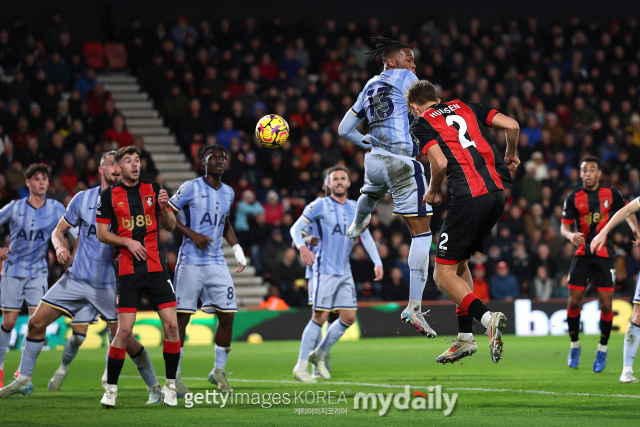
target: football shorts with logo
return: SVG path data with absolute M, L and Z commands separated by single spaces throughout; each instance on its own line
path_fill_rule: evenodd
M 196 313 L 198 298 L 202 300 L 202 311 L 214 315 L 216 311 L 223 312 L 237 312 L 235 289 L 228 265 L 193 265 L 180 264 L 176 267 L 175 276 L 177 303 L 177 312 Z

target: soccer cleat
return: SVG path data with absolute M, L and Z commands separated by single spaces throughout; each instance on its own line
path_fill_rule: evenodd
M 322 378 L 322 377 L 319 372 L 317 367 L 314 365 L 312 365 L 311 377 L 315 379 L 317 379 Z M 326 363 L 325 364 L 326 366 Z
M 632 367 L 624 367 L 622 373 L 622 374 L 619 380 L 620 383 L 635 383 L 640 382 L 637 378 L 634 377 L 633 371 Z
M 175 382 L 177 393 L 178 398 L 184 398 L 185 394 L 190 393 L 190 391 L 185 385 L 181 376 L 181 372 L 179 370 L 176 374 L 176 380 Z
M 316 367 L 321 378 L 326 379 L 330 379 L 331 375 L 327 368 L 325 363 L 324 358 L 319 355 L 317 350 L 314 350 L 309 353 L 309 362 Z
M 436 362 L 444 364 L 449 363 L 453 363 L 465 357 L 474 355 L 477 351 L 477 345 L 473 337 L 469 340 L 465 340 L 458 338 L 454 341 L 449 349 L 436 358 Z
M 501 339 L 503 331 L 506 326 L 506 316 L 500 312 L 495 312 L 491 314 L 486 333 L 488 335 L 490 347 L 491 356 L 493 363 L 498 363 L 501 358 L 502 360 L 503 347 L 503 343 Z
M 221 367 L 216 367 L 209 373 L 208 379 L 212 384 L 217 385 L 219 389 L 228 393 L 233 393 L 233 390 L 228 383 L 225 370 Z
M 331 373 L 330 356 L 330 350 L 325 354 L 324 358 L 324 362 L 326 367 L 329 372 L 330 373 Z
M 317 382 L 316 378 L 312 377 L 307 371 L 298 371 L 294 369 L 293 374 L 293 378 L 300 382 L 305 383 L 317 383 Z
M 59 391 L 64 380 L 67 374 L 67 370 L 63 370 L 59 367 L 54 374 L 49 383 L 48 386 L 49 391 Z
M 581 346 L 577 348 L 571 348 L 569 354 L 567 363 L 570 368 L 577 368 L 580 362 Z
M 29 397 L 35 388 L 30 380 L 25 383 L 16 380 L 0 390 L 0 397 L 7 398 L 15 394 L 29 395 Z
M 107 385 L 106 390 L 101 400 L 101 403 L 104 408 L 115 408 L 116 404 L 117 392 L 117 385 Z
M 20 368 L 17 368 L 19 369 L 15 371 L 13 375 L 14 379 L 17 379 L 19 377 L 20 373 Z
M 165 385 L 162 391 L 164 398 L 163 402 L 165 406 L 174 406 L 174 407 L 178 405 L 178 403 L 177 398 L 178 400 L 176 388 L 174 384 L 170 384 L 172 385 Z
M 101 379 L 102 386 L 105 390 L 106 391 L 108 387 L 108 382 L 107 384 L 108 379 L 107 368 L 105 368 L 105 370 Z
M 163 397 L 162 392 L 162 388 L 159 386 L 161 385 L 157 385 L 152 387 L 148 387 L 149 397 L 149 401 L 148 399 L 147 404 L 156 404 L 161 402 Z
M 4 372 L 4 366 L 1 366 L 0 369 L 0 388 L 3 388 L 4 386 L 3 380 Z
M 359 226 L 355 224 L 355 220 L 347 230 L 347 236 L 352 240 L 357 238 L 366 228 L 369 224 L 371 220 L 371 214 L 369 214 L 365 219 L 363 224 L 359 225 Z
M 411 308 L 407 307 L 401 314 L 401 321 L 413 325 L 420 333 L 428 338 L 435 338 L 438 334 L 429 326 L 424 317 L 430 310 L 427 310 L 427 312 L 419 313 L 414 312 Z
M 606 365 L 607 356 L 607 352 L 599 351 L 596 352 L 596 357 L 593 364 L 593 371 L 597 373 L 599 373 L 603 371 Z

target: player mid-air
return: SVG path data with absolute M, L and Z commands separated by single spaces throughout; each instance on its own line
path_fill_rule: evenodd
M 601 372 L 606 366 L 608 341 L 610 336 L 614 314 L 612 307 L 615 284 L 615 248 L 612 240 L 607 240 L 604 234 L 604 244 L 593 250 L 592 240 L 606 225 L 612 215 L 626 206 L 626 201 L 617 189 L 600 185 L 601 169 L 601 161 L 596 157 L 589 156 L 582 159 L 580 163 L 580 176 L 584 186 L 571 192 L 565 201 L 562 215 L 561 234 L 577 246 L 574 255 L 569 272 L 568 284 L 569 294 L 567 312 L 567 321 L 571 344 L 568 360 L 568 367 L 577 368 L 580 361 L 581 347 L 579 339 L 581 308 L 583 297 L 590 282 L 597 288 L 600 309 L 600 325 L 601 335 L 593 365 L 593 372 Z M 635 237 L 640 238 L 636 217 L 634 215 L 625 217 Z M 575 222 L 578 231 L 572 232 L 571 228 Z
M 132 329 L 135 323 L 137 308 L 144 291 L 159 316 L 164 330 L 163 354 L 165 362 L 166 384 L 163 388 L 164 404 L 168 406 L 177 406 L 177 396 L 175 378 L 180 355 L 180 342 L 177 325 L 175 292 L 169 275 L 164 254 L 161 250 L 159 239 L 159 221 L 169 233 L 175 229 L 175 216 L 168 208 L 168 195 L 157 182 L 140 181 L 140 151 L 134 146 L 127 146 L 117 151 L 114 157 L 116 173 L 120 173 L 121 181 L 103 190 L 98 199 L 96 215 L 98 241 L 117 248 L 117 257 L 114 263 L 117 290 L 116 301 L 118 320 L 118 329 L 110 345 L 107 366 L 107 387 L 101 403 L 104 407 L 115 408 L 117 394 L 117 384 L 124 361 L 126 347 L 132 336 Z
M 0 396 L 6 397 L 18 393 L 25 395 L 33 392 L 32 376 L 36 361 L 44 345 L 47 327 L 62 315 L 74 318 L 85 315 L 87 323 L 94 321 L 94 312 L 100 313 L 105 320 L 110 331 L 114 336 L 117 328 L 116 297 L 116 286 L 115 273 L 111 264 L 111 255 L 113 248 L 98 241 L 96 234 L 96 210 L 100 193 L 109 186 L 119 182 L 120 176 L 115 172 L 114 151 L 103 154 L 98 172 L 102 175 L 102 185 L 75 195 L 53 232 L 51 238 L 59 262 L 64 266 L 71 254 L 62 241 L 64 234 L 72 228 L 79 227 L 78 241 L 72 265 L 51 289 L 45 294 L 33 315 L 29 320 L 26 341 L 22 356 L 18 379 L 0 390 Z M 127 351 L 147 384 L 149 393 L 149 403 L 159 403 L 161 399 L 161 389 L 156 378 L 149 355 L 144 347 L 134 338 L 127 343 Z M 68 367 L 77 350 L 78 344 L 73 353 L 65 346 L 62 363 L 49 383 L 49 390 L 58 391 L 68 371 Z M 84 337 L 75 331 L 70 339 L 81 342 Z
M 494 110 L 479 104 L 458 99 L 444 103 L 437 98 L 435 88 L 432 83 L 422 80 L 413 84 L 406 93 L 407 103 L 416 117 L 411 126 L 411 132 L 422 152 L 429 157 L 431 168 L 431 179 L 429 188 L 424 197 L 426 203 L 436 205 L 440 203 L 437 196 L 444 177 L 448 178 L 451 191 L 451 202 L 441 229 L 434 273 L 434 278 L 438 288 L 457 304 L 456 314 L 458 319 L 459 333 L 456 342 L 435 361 L 441 363 L 453 362 L 476 352 L 477 346 L 472 334 L 472 324 L 474 316 L 487 330 L 492 360 L 495 364 L 502 358 L 503 344 L 501 339 L 506 320 L 505 314 L 498 312 L 491 313 L 472 291 L 473 285 L 468 263 L 471 255 L 477 251 L 483 251 L 484 243 L 503 212 L 505 204 L 504 189 L 511 187 L 511 177 L 509 171 L 515 171 L 520 162 L 515 153 L 520 129 L 516 121 Z M 503 161 L 485 126 L 506 130 L 507 148 Z
M 174 281 L 176 288 L 179 334 L 183 347 L 186 336 L 186 328 L 192 315 L 196 312 L 199 297 L 202 301 L 202 310 L 207 313 L 216 315 L 218 321 L 215 336 L 215 357 L 214 366 L 208 377 L 210 382 L 217 385 L 219 389 L 229 393 L 233 391 L 228 383 L 225 370 L 231 344 L 234 315 L 237 311 L 235 289 L 222 246 L 223 237 L 232 247 L 238 264 L 237 272 L 243 271 L 246 265 L 246 258 L 233 230 L 229 217 L 235 194 L 233 189 L 221 181 L 230 153 L 221 145 L 209 145 L 202 150 L 200 158 L 205 170 L 205 176 L 184 183 L 170 200 L 169 205 L 176 212 L 183 211 L 185 224 L 176 219 L 176 229 L 185 236 L 179 252 Z M 180 376 L 180 361 L 178 365 L 177 386 L 179 397 L 189 392 Z M 179 351 L 182 359 L 183 350 Z
M 5 356 L 8 351 L 12 330 L 15 326 L 24 301 L 26 301 L 30 317 L 34 313 L 41 299 L 48 289 L 48 247 L 52 232 L 65 211 L 63 205 L 57 201 L 46 197 L 49 186 L 49 172 L 46 165 L 41 163 L 29 165 L 25 173 L 26 185 L 29 191 L 29 197 L 10 202 L 0 212 L 0 225 L 9 222 L 10 242 L 9 248 L 0 248 L 0 258 L 3 262 L 2 269 L 2 278 L 0 282 L 0 309 L 3 313 L 0 328 L 0 386 L 4 386 L 3 381 Z
M 348 231 L 349 238 L 355 238 L 366 228 L 378 201 L 391 192 L 395 204 L 394 215 L 403 216 L 412 236 L 408 262 L 410 270 L 410 285 L 409 304 L 400 316 L 402 321 L 413 325 L 425 336 L 432 338 L 437 335 L 424 318 L 421 307 L 422 298 L 428 275 L 429 252 L 432 240 L 430 226 L 432 211 L 431 206 L 422 202 L 427 187 L 422 164 L 415 159 L 419 151 L 409 132 L 411 121 L 404 95 L 409 86 L 416 81 L 414 55 L 410 45 L 375 36 L 372 40 L 376 47 L 371 58 L 381 54 L 385 69 L 378 75 L 368 81 L 356 102 L 346 114 L 339 126 L 339 135 L 359 146 L 372 149 L 365 156 L 365 176 L 354 219 Z M 369 134 L 363 135 L 355 129 L 365 117 L 369 125 Z
M 294 243 L 299 250 L 304 264 L 308 266 L 313 265 L 313 272 L 316 276 L 314 283 L 313 298 L 313 314 L 303 333 L 298 361 L 293 372 L 294 378 L 304 383 L 315 383 L 316 379 L 311 377 L 308 371 L 308 361 L 318 368 L 318 374 L 327 380 L 331 376 L 326 366 L 325 355 L 356 320 L 357 298 L 349 258 L 354 243 L 347 235 L 348 223 L 355 213 L 356 202 L 347 198 L 347 191 L 350 186 L 349 173 L 345 167 L 333 167 L 329 172 L 330 196 L 317 199 L 305 208 L 302 215 L 289 230 Z M 383 276 L 382 262 L 371 234 L 366 230 L 360 234 L 362 243 L 374 264 L 375 281 L 380 281 Z M 315 222 L 320 240 L 320 247 L 316 257 L 306 245 L 301 233 L 310 224 Z M 314 347 L 319 340 L 322 326 L 331 311 L 339 311 L 339 318 L 328 327 L 325 337 Z
M 623 356 L 623 368 L 621 376 L 619 380 L 622 383 L 634 383 L 640 381 L 634 377 L 633 366 L 633 362 L 636 355 L 640 338 L 640 275 L 637 276 L 635 293 L 633 300 L 633 312 L 625 336 Z M 634 202 L 628 204 L 617 212 L 591 241 L 590 247 L 591 253 L 596 253 L 606 250 L 610 250 L 607 246 L 611 243 L 607 238 L 609 232 L 619 224 L 625 220 L 629 223 L 629 218 L 635 218 L 635 214 L 640 210 L 640 198 L 636 198 Z M 634 234 L 635 239 L 633 242 L 634 247 L 640 245 L 640 235 L 637 228 L 630 224 Z M 631 219 L 631 224 L 635 221 Z

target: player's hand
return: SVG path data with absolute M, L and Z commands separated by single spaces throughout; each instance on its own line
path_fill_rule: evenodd
M 383 266 L 375 266 L 374 269 L 374 281 L 380 281 L 382 280 L 384 275 Z
M 194 233 L 192 237 L 190 237 L 194 244 L 200 249 L 204 249 L 214 240 L 209 237 L 205 235 L 198 233 Z
M 0 248 L 0 261 L 4 261 L 4 260 L 8 259 L 9 255 L 7 255 L 13 251 L 8 248 Z
M 517 155 L 505 154 L 505 156 L 504 160 L 508 168 L 511 172 L 515 172 L 517 168 L 520 164 L 520 161 Z
M 235 244 L 232 248 L 237 261 L 239 266 L 234 272 L 238 273 L 242 272 L 245 268 L 247 263 L 246 258 L 243 251 L 241 246 L 239 244 Z
M 165 189 L 161 189 L 158 194 L 158 203 L 161 209 L 165 209 L 167 207 L 169 199 L 167 191 Z
M 634 240 L 633 241 L 633 246 L 639 246 L 640 244 L 640 230 L 634 230 L 633 233 Z
M 60 245 L 60 246 L 56 248 L 56 257 L 58 261 L 61 265 L 65 265 L 70 256 L 70 252 L 69 251 L 64 245 Z
M 571 240 L 573 244 L 577 246 L 581 245 L 585 243 L 585 240 L 582 233 L 576 232 L 574 232 Z M 595 241 L 595 238 L 592 242 L 592 248 L 593 246 L 593 241 Z M 604 239 L 602 239 L 602 240 L 604 244 Z
M 311 250 L 306 247 L 307 246 L 303 246 L 298 250 L 300 250 L 300 254 L 303 262 L 306 266 L 312 266 L 315 260 L 315 257 Z
M 423 199 L 423 205 L 424 207 L 426 203 L 432 206 L 436 206 L 440 204 L 441 202 L 440 198 L 437 198 L 437 194 L 428 191 L 424 194 Z
M 598 233 L 598 235 L 591 241 L 590 248 L 592 252 L 596 252 L 605 244 L 607 236 L 607 234 L 603 233 Z
M 127 242 L 126 247 L 133 255 L 139 261 L 145 261 L 147 258 L 147 251 L 145 247 L 138 241 L 130 238 Z
M 307 236 L 303 238 L 304 243 L 309 246 L 316 247 L 319 242 L 319 238 L 316 236 Z

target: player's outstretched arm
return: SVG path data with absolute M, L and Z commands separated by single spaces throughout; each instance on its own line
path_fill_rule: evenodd
M 290 230 L 290 234 L 295 245 L 300 252 L 301 257 L 304 264 L 308 266 L 312 266 L 315 258 L 311 250 L 307 248 L 302 235 L 304 229 L 309 225 L 302 215 L 292 226 Z
M 491 127 L 505 130 L 507 144 L 507 148 L 505 156 L 505 162 L 510 171 L 514 172 L 519 165 L 520 161 L 517 156 L 517 147 L 520 130 L 519 124 L 513 119 L 500 113 L 496 113 L 492 120 Z
M 601 231 L 593 239 L 590 246 L 592 251 L 596 251 L 602 248 L 606 241 L 607 236 L 610 231 L 623 221 L 627 219 L 630 215 L 637 213 L 640 209 L 640 205 L 637 199 L 620 210 L 612 217 Z M 634 244 L 636 246 L 640 244 L 640 240 L 636 237 Z
M 64 234 L 68 232 L 71 228 L 62 217 L 52 233 L 51 238 L 52 243 L 55 249 L 57 259 L 60 264 L 65 265 L 70 255 L 69 251 L 64 244 Z
M 247 262 L 241 246 L 240 246 L 228 216 L 226 218 L 223 234 L 224 239 L 231 245 L 235 256 L 239 266 L 236 270 L 237 273 L 242 272 L 246 266 Z
M 356 128 L 363 120 L 357 117 L 349 110 L 345 115 L 339 126 L 338 132 L 341 137 L 365 149 L 368 149 L 372 147 L 372 141 L 377 140 L 376 138 L 369 134 L 365 135 L 361 134 Z
M 363 231 L 360 235 L 361 241 L 364 248 L 373 262 L 374 264 L 374 281 L 382 281 L 384 273 L 382 262 L 378 252 L 376 244 L 369 230 L 368 229 Z
M 139 261 L 147 260 L 147 250 L 139 241 L 129 238 L 119 236 L 113 233 L 109 230 L 110 224 L 98 222 L 96 233 L 98 240 L 103 243 L 116 247 L 123 247 L 130 251 L 135 258 Z
M 431 169 L 431 179 L 429 183 L 429 188 L 423 198 L 423 203 L 427 203 L 433 206 L 439 204 L 441 200 L 436 200 L 436 196 L 446 174 L 446 170 L 448 165 L 448 160 L 437 143 L 430 146 L 426 154 L 429 158 Z

